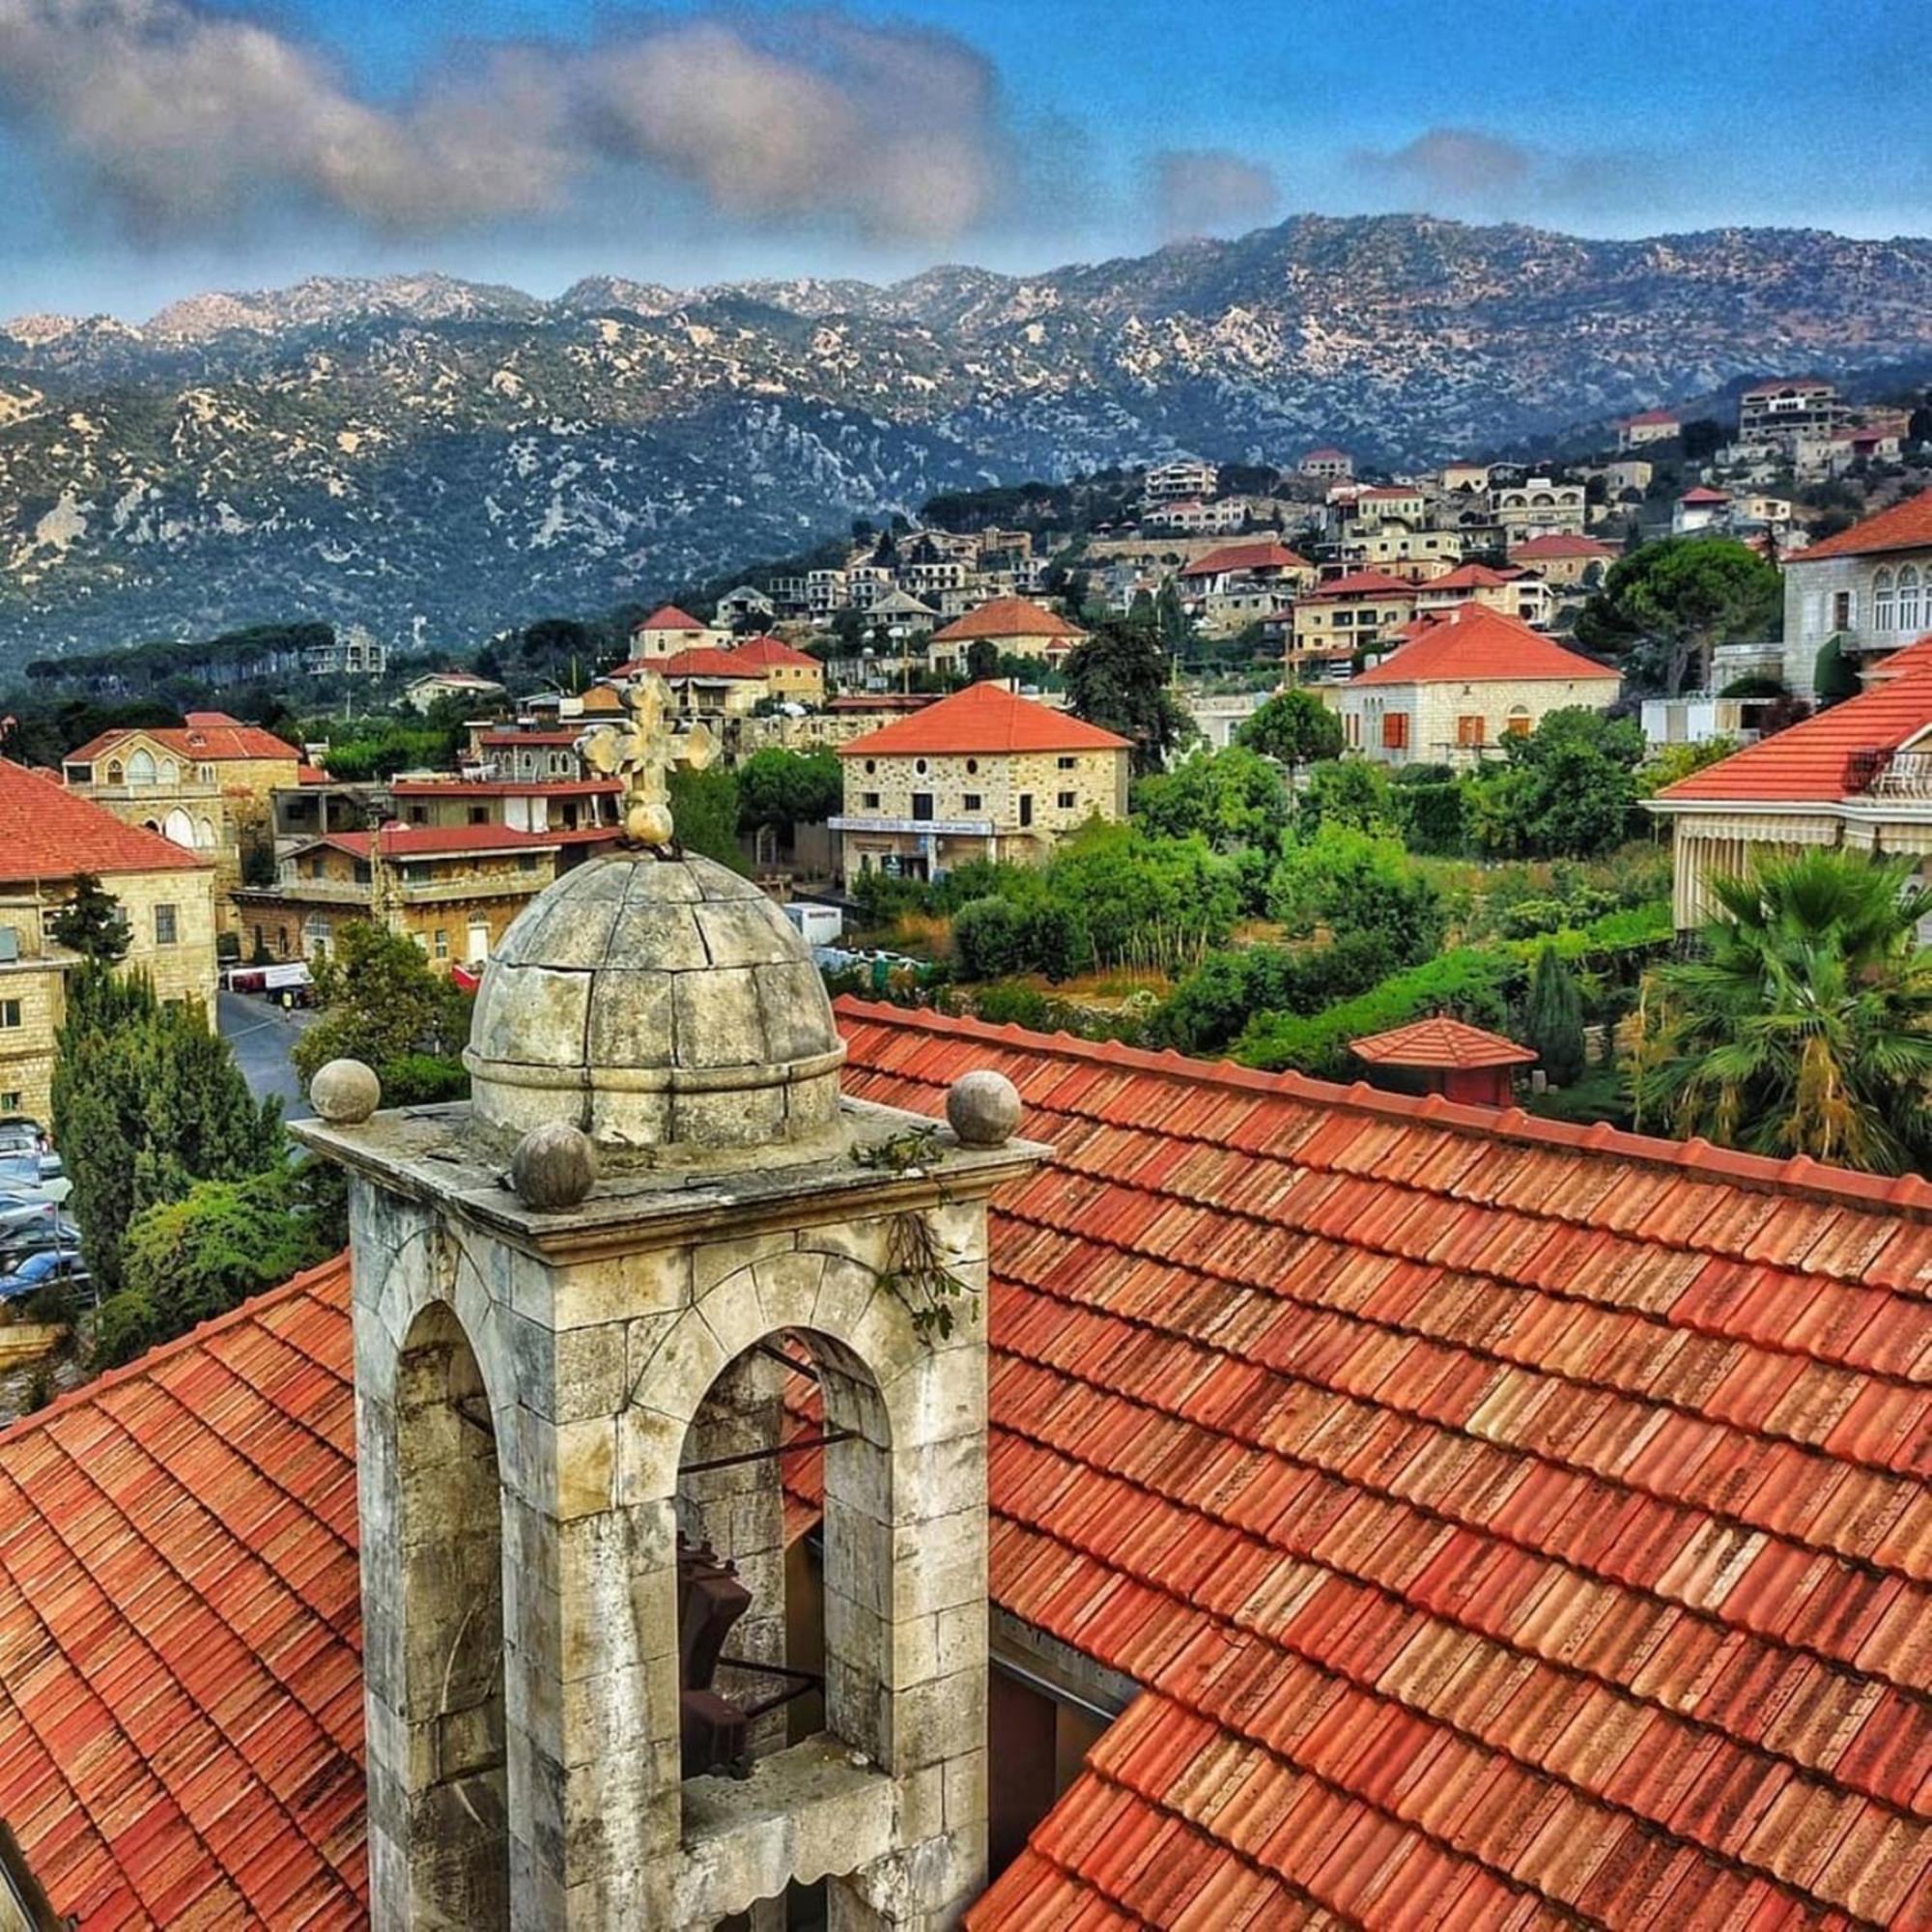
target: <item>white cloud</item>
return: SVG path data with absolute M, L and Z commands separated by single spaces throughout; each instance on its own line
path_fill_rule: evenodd
M 1151 156 L 1146 170 L 1153 215 L 1165 240 L 1246 229 L 1264 223 L 1278 212 L 1281 200 L 1279 185 L 1269 168 L 1225 150 L 1165 150 Z
M 60 176 L 137 232 L 167 237 L 246 220 L 270 205 L 296 204 L 384 231 L 437 231 L 493 218 L 568 213 L 618 165 L 645 188 L 681 189 L 725 217 L 839 221 L 871 238 L 935 240 L 964 233 L 991 213 L 1002 185 L 1002 122 L 996 75 L 967 43 L 944 33 L 863 23 L 833 10 L 762 23 L 747 15 L 628 23 L 589 47 L 537 41 L 442 61 L 400 105 L 366 98 L 321 49 L 269 27 L 183 0 L 0 0 L 0 116 L 32 129 Z

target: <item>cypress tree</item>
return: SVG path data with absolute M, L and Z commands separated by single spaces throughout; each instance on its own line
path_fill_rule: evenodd
M 1580 1077 L 1586 1065 L 1581 999 L 1576 978 L 1552 947 L 1545 946 L 1537 955 L 1528 993 L 1524 1018 L 1525 1043 L 1537 1050 L 1542 1066 L 1551 1086 L 1568 1086 Z

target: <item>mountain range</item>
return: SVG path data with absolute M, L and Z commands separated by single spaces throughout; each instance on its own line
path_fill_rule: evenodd
M 885 287 L 853 280 L 757 281 L 685 291 L 600 276 L 551 298 L 433 275 L 310 280 L 277 292 L 195 296 L 136 326 L 105 317 L 27 316 L 0 326 L 0 663 L 302 615 L 363 623 L 393 642 L 465 646 L 508 624 L 646 598 L 952 490 L 1191 453 L 1289 465 L 1311 440 L 1339 441 L 1372 464 L 1420 464 L 1555 436 L 1636 408 L 1707 396 L 1750 377 L 1932 367 L 1932 242 L 1850 240 L 1816 231 L 1737 230 L 1612 242 L 1410 216 L 1299 218 L 1236 240 L 1179 242 L 1151 255 L 1020 276 L 949 266 Z

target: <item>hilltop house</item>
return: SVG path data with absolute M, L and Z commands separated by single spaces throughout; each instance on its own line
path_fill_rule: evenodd
M 1528 539 L 1507 551 L 1510 564 L 1534 571 L 1554 588 L 1577 590 L 1594 589 L 1620 554 L 1615 547 L 1589 536 L 1553 534 Z
M 1500 527 L 1505 548 L 1513 548 L 1542 535 L 1581 535 L 1587 517 L 1585 486 L 1533 476 L 1525 481 L 1491 490 L 1490 510 L 1492 521 Z
M 506 688 L 499 682 L 470 671 L 447 668 L 418 676 L 405 688 L 402 700 L 418 712 L 426 713 L 440 700 L 450 697 L 467 705 L 484 706 L 496 704 L 507 696 Z
M 667 604 L 640 620 L 630 632 L 629 642 L 632 661 L 654 662 L 687 650 L 710 647 L 728 641 L 728 635 L 704 624 L 677 607 Z
M 1812 695 L 1819 650 L 1833 637 L 1855 663 L 1865 668 L 1915 639 L 1932 621 L 1932 490 L 1924 490 L 1791 555 L 1784 561 L 1784 683 L 1803 697 Z
M 1531 626 L 1545 627 L 1553 619 L 1556 600 L 1546 580 L 1532 571 L 1514 566 L 1501 570 L 1469 562 L 1440 576 L 1421 581 L 1416 585 L 1415 612 L 1418 620 L 1435 617 L 1472 603 L 1501 612 Z
M 1659 442 L 1673 440 L 1680 436 L 1682 426 L 1678 415 L 1673 412 L 1659 409 L 1642 412 L 1621 421 L 1617 426 L 1617 446 L 1620 451 L 1630 451 Z
M 1353 461 L 1348 452 L 1332 445 L 1322 445 L 1306 451 L 1297 463 L 1297 471 L 1302 476 L 1319 481 L 1345 482 L 1353 476 Z
M 1384 572 L 1359 571 L 1325 581 L 1297 598 L 1293 607 L 1286 659 L 1288 682 L 1295 683 L 1343 670 L 1355 656 L 1385 647 L 1416 614 L 1417 585 Z
M 842 873 L 848 885 L 869 869 L 930 880 L 975 860 L 1036 863 L 1047 855 L 1058 838 L 1094 817 L 1115 821 L 1126 815 L 1130 747 L 1125 739 L 989 682 L 980 682 L 839 747 L 844 784 L 842 813 L 829 823 L 842 838 Z
M 1338 704 L 1348 748 L 1388 765 L 1476 762 L 1510 735 L 1528 735 L 1553 710 L 1577 707 L 1605 711 L 1618 697 L 1622 683 L 1615 670 L 1571 650 L 1511 616 L 1472 602 L 1437 621 L 1415 624 L 1388 657 L 1350 680 L 1340 691 Z

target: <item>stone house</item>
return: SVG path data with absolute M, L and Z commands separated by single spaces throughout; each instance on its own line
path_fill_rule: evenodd
M 1513 735 L 1527 735 L 1553 710 L 1579 707 L 1606 711 L 1622 689 L 1618 673 L 1508 616 L 1473 602 L 1438 621 L 1412 626 L 1406 639 L 1378 664 L 1351 678 L 1337 695 L 1347 747 L 1381 764 L 1474 764 Z
M 1453 569 L 1461 561 L 1469 543 L 1465 532 L 1456 529 L 1412 529 L 1404 524 L 1395 523 L 1360 529 L 1350 525 L 1335 546 L 1341 560 L 1352 570 L 1368 570 L 1421 582 Z
M 1296 465 L 1299 475 L 1319 481 L 1347 482 L 1353 476 L 1352 459 L 1349 453 L 1335 446 L 1325 445 L 1313 448 L 1303 454 Z
M 371 832 L 334 832 L 282 854 L 274 887 L 244 890 L 236 896 L 250 955 L 295 961 L 331 954 L 341 925 L 366 920 L 413 937 L 433 965 L 442 972 L 457 964 L 473 969 L 488 959 L 519 913 L 558 874 L 559 835 L 518 831 L 499 824 L 406 825 L 390 822 Z
M 1530 539 L 1510 549 L 1508 555 L 1510 564 L 1535 572 L 1553 587 L 1565 590 L 1585 590 L 1594 588 L 1621 554 L 1618 549 L 1598 539 L 1580 535 L 1548 535 Z
M 1358 571 L 1325 581 L 1297 598 L 1293 607 L 1285 662 L 1288 681 L 1293 684 L 1345 666 L 1357 655 L 1385 647 L 1416 615 L 1417 585 L 1400 577 L 1380 571 Z
M 1492 490 L 1489 510 L 1493 523 L 1501 528 L 1505 548 L 1512 548 L 1544 534 L 1579 535 L 1584 531 L 1587 514 L 1585 485 L 1556 482 L 1546 477 L 1531 477 L 1524 482 Z
M 1817 653 L 1834 636 L 1857 664 L 1866 668 L 1932 629 L 1932 490 L 1925 490 L 1787 556 L 1784 562 L 1784 681 L 1793 694 L 1808 697 L 1814 690 Z
M 1622 420 L 1617 426 L 1617 446 L 1620 451 L 1635 450 L 1657 442 L 1674 440 L 1681 434 L 1682 423 L 1676 413 L 1665 410 L 1650 410 Z
M 524 781 L 577 779 L 584 774 L 577 746 L 587 725 L 568 726 L 521 723 L 499 727 L 487 727 L 471 733 L 469 762 L 481 777 Z
M 152 831 L 213 865 L 218 930 L 230 933 L 237 928 L 231 896 L 251 862 L 266 867 L 273 850 L 272 801 L 275 791 L 298 785 L 303 766 L 300 752 L 272 733 L 219 712 L 189 711 L 182 727 L 121 728 L 99 734 L 63 759 L 63 781 L 123 821 Z
M 1727 530 L 1732 523 L 1733 499 L 1727 492 L 1705 486 L 1698 486 L 1682 493 L 1673 504 L 1671 522 L 1672 535 L 1685 536 Z
M 1412 531 L 1422 527 L 1428 518 L 1428 496 L 1420 484 L 1370 486 L 1356 492 L 1352 500 L 1352 526 L 1361 529 L 1399 525 Z
M 841 836 L 841 871 L 848 884 L 870 869 L 929 880 L 977 860 L 1039 863 L 1061 838 L 1094 818 L 1116 822 L 1126 817 L 1130 749 L 1125 739 L 989 682 L 979 683 L 838 748 L 843 770 L 843 810 L 829 825 Z
M 1145 498 L 1151 504 L 1165 504 L 1182 500 L 1211 497 L 1219 485 L 1219 470 L 1215 465 L 1191 457 L 1179 456 L 1149 468 L 1145 474 L 1143 488 Z
M 497 704 L 507 696 L 506 688 L 499 682 L 467 670 L 448 668 L 421 675 L 404 688 L 403 701 L 419 713 L 426 713 L 438 702 L 446 698 L 456 699 L 467 706 L 482 707 Z
M 1545 627 L 1553 620 L 1556 601 L 1548 583 L 1537 572 L 1515 566 L 1500 570 L 1485 565 L 1469 563 L 1417 583 L 1415 613 L 1418 619 L 1430 619 L 1473 604 L 1498 611 L 1533 627 Z
M 1921 879 L 1932 879 L 1932 639 L 1926 639 L 1873 667 L 1865 691 L 1680 781 L 1645 803 L 1672 827 L 1675 922 L 1681 930 L 1697 925 L 1712 915 L 1711 878 L 1745 875 L 1759 854 L 1789 855 L 1815 845 L 1840 846 L 1882 857 L 1914 856 Z
M 65 975 L 74 961 L 46 937 L 50 920 L 71 897 L 78 875 L 94 874 L 121 905 L 131 936 L 124 970 L 145 973 L 164 1001 L 193 1000 L 213 1014 L 217 975 L 215 870 L 212 858 L 121 817 L 45 776 L 0 759 L 0 1115 L 22 1112 L 45 1122 L 57 1031 L 65 1013 Z
M 713 629 L 676 606 L 667 605 L 656 610 L 634 626 L 628 639 L 632 660 L 654 663 L 687 650 L 712 647 L 728 640 L 728 633 Z
M 540 834 L 557 841 L 559 872 L 612 844 L 621 834 L 620 781 L 587 774 L 575 780 L 479 781 L 449 777 L 394 780 L 386 789 L 387 810 L 401 826 L 444 829 L 495 826 L 516 833 Z M 351 826 L 337 829 L 365 830 L 370 827 Z
M 1062 661 L 1088 634 L 1056 611 L 1025 598 L 1011 597 L 986 602 L 931 634 L 927 643 L 928 663 L 935 671 L 958 672 L 964 668 L 969 647 L 976 642 L 988 642 L 1002 656 L 1015 656 L 1049 664 Z

